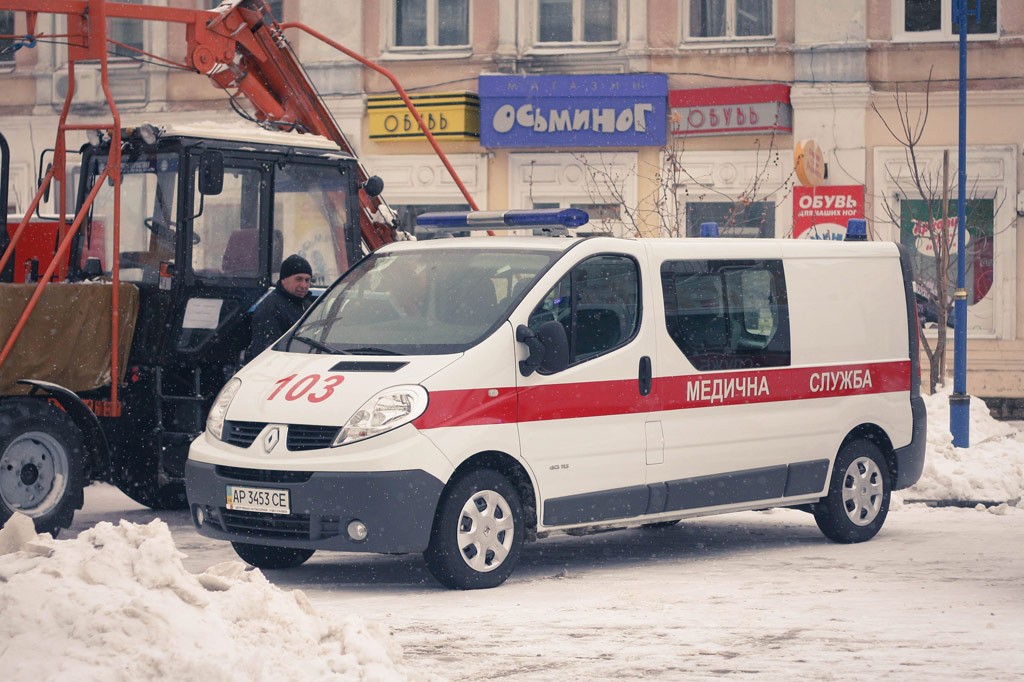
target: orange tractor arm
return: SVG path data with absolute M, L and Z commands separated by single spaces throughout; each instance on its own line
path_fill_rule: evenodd
M 191 9 L 88 0 L 0 0 L 0 9 L 23 11 L 27 16 L 27 38 L 47 37 L 35 33 L 36 18 L 39 13 L 63 14 L 68 17 L 67 43 L 70 64 L 83 60 L 102 60 L 107 49 L 106 31 L 95 23 L 115 18 L 184 24 L 188 46 L 185 67 L 209 77 L 215 86 L 242 96 L 249 102 L 255 119 L 266 128 L 319 135 L 334 141 L 343 151 L 355 156 L 355 150 L 326 107 L 285 38 L 282 29 L 263 0 L 230 0 L 211 10 Z M 383 200 L 360 189 L 362 236 L 372 250 L 394 239 L 394 214 Z M 283 27 L 300 29 L 389 78 L 404 100 L 472 208 L 477 206 L 396 79 L 381 67 L 301 24 L 289 23 Z M 360 164 L 360 187 L 369 176 Z M 168 61 L 156 55 L 145 55 L 161 61 Z

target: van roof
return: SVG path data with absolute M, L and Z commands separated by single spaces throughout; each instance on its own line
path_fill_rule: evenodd
M 616 244 L 625 241 L 638 241 L 646 244 L 656 252 L 682 258 L 788 258 L 804 258 L 899 257 L 896 243 L 886 241 L 848 242 L 826 240 L 713 238 L 645 238 L 636 240 L 605 236 L 580 238 L 540 237 L 503 237 L 475 236 L 417 241 L 396 242 L 383 247 L 382 251 L 396 251 L 450 248 L 564 251 L 583 240 L 590 242 L 607 242 L 609 250 L 614 250 Z
M 526 237 L 500 237 L 481 236 L 475 237 L 439 238 L 422 241 L 404 241 L 391 243 L 381 248 L 378 252 L 403 251 L 410 250 L 455 248 L 472 249 L 538 250 L 553 251 L 564 251 L 581 240 L 576 238 Z

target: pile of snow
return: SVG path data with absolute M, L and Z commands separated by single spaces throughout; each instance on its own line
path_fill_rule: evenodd
M 187 680 L 392 680 L 427 679 L 403 666 L 401 648 L 383 627 L 352 615 L 336 621 L 317 614 L 301 591 L 285 592 L 269 583 L 262 573 L 236 561 L 219 564 L 196 576 L 185 570 L 166 523 L 156 520 L 144 526 L 123 521 L 116 526 L 103 521 L 72 540 L 53 540 L 50 535 L 35 535 L 31 519 L 17 513 L 0 531 L 0 669 L 5 680 Z
M 1024 434 L 1011 424 L 993 419 L 983 400 L 972 396 L 970 403 L 969 448 L 953 447 L 949 424 L 949 403 L 950 391 L 946 389 L 925 397 L 928 414 L 928 440 L 924 473 L 919 482 L 909 489 L 894 494 L 898 507 L 899 501 L 950 501 L 996 503 L 1024 506 L 1021 500 L 1024 493 Z

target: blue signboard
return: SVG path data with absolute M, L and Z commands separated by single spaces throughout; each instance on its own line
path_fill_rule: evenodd
M 479 77 L 481 145 L 488 148 L 615 147 L 664 146 L 666 142 L 668 80 L 665 74 L 632 74 L 628 75 L 579 75 L 517 76 L 485 75 Z

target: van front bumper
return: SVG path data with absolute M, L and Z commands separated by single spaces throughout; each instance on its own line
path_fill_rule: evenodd
M 207 537 L 236 542 L 307 549 L 381 553 L 420 553 L 427 547 L 435 513 L 444 483 L 423 470 L 372 472 L 294 472 L 224 466 L 188 460 L 185 473 L 187 495 L 193 522 L 200 534 Z M 230 510 L 225 507 L 228 485 L 289 491 L 290 514 L 276 514 Z M 352 521 L 361 521 L 369 532 L 365 540 L 357 541 L 350 537 L 347 528 Z

